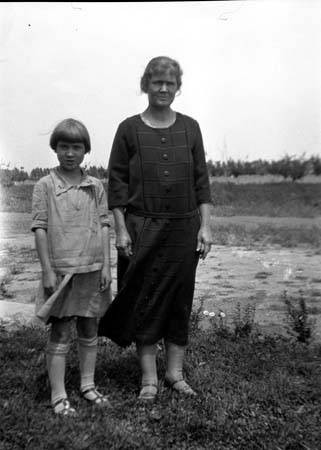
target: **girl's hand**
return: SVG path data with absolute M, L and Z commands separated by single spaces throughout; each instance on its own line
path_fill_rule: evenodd
M 133 252 L 132 251 L 132 241 L 130 236 L 127 230 L 120 230 L 116 235 L 116 242 L 115 244 L 116 248 L 120 253 L 120 254 L 124 255 L 128 257 L 132 256 Z
M 56 274 L 52 269 L 51 269 L 47 271 L 43 271 L 42 274 L 43 287 L 46 295 L 52 295 L 55 290 L 56 290 L 58 282 Z
M 200 257 L 201 259 L 205 259 L 211 248 L 212 240 L 212 235 L 211 230 L 209 226 L 205 227 L 201 227 L 198 234 L 198 238 L 197 249 L 196 251 L 200 253 Z
M 104 265 L 101 271 L 101 276 L 100 291 L 105 291 L 110 285 L 112 281 L 110 266 Z

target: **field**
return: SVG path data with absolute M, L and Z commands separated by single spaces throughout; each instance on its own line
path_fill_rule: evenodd
M 318 322 L 321 310 L 321 276 L 320 269 L 321 239 L 321 183 L 231 183 L 213 182 L 211 186 L 213 199 L 212 222 L 214 245 L 207 259 L 199 264 L 196 281 L 195 306 L 203 298 L 205 309 L 215 312 L 221 310 L 229 315 L 238 302 L 244 306 L 249 303 L 256 307 L 256 321 L 268 330 L 283 330 L 283 313 L 285 308 L 281 298 L 285 290 L 291 295 L 297 296 L 300 290 L 306 294 L 308 306 Z M 30 231 L 32 185 L 16 185 L 2 190 L 0 219 L 2 226 L 0 262 L 1 289 L 0 299 L 32 304 L 40 275 L 40 268 L 34 247 L 33 237 Z M 115 270 L 116 256 L 112 229 L 112 251 L 113 291 L 116 291 L 116 275 Z M 316 328 L 316 338 L 321 338 L 321 327 Z
M 136 407 L 139 373 L 133 347 L 122 352 L 110 342 L 100 348 L 97 370 L 98 383 L 109 391 L 115 410 L 103 414 L 86 410 L 77 397 L 77 370 L 76 349 L 72 351 L 67 384 L 81 416 L 77 423 L 63 423 L 51 418 L 48 387 L 44 366 L 45 330 L 28 326 L 15 328 L 17 320 L 0 323 L 0 361 L 6 369 L 0 378 L 0 397 L 6 416 L 0 430 L 4 437 L 0 448 L 64 448 L 68 449 L 99 448 L 131 449 L 135 448 L 224 449 L 319 450 L 321 446 L 320 420 L 321 408 L 321 183 L 235 183 L 213 182 L 212 187 L 213 204 L 212 219 L 214 245 L 207 259 L 199 264 L 197 272 L 191 341 L 185 369 L 190 380 L 201 394 L 196 401 L 172 398 L 161 383 L 159 399 L 154 407 Z M 31 216 L 30 212 L 32 185 L 20 186 L 2 189 L 0 214 L 1 230 L 0 276 L 1 280 L 0 302 L 16 302 L 33 307 L 35 293 L 40 276 L 40 269 L 30 229 Z M 285 297 L 297 308 L 303 297 L 312 334 L 311 345 L 299 343 L 289 320 Z M 112 257 L 113 291 L 116 291 L 116 256 L 112 228 Z M 159 361 L 161 375 L 163 370 L 163 351 L 160 346 Z M 218 318 L 223 312 L 224 320 Z

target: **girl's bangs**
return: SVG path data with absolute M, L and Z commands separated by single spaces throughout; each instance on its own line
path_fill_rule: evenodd
M 69 128 L 60 130 L 57 136 L 57 141 L 76 142 L 83 142 L 85 141 L 85 137 L 84 137 L 82 132 L 76 127 L 71 127 Z

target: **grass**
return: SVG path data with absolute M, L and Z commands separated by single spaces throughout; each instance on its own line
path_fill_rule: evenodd
M 277 217 L 315 217 L 321 214 L 321 185 L 317 183 L 286 183 L 288 182 L 258 184 L 254 183 L 243 184 L 211 182 L 211 190 L 215 216 L 251 215 Z
M 225 245 L 244 246 L 253 248 L 253 245 L 278 245 L 289 248 L 303 245 L 316 248 L 321 246 L 321 238 L 320 227 L 314 225 L 310 226 L 297 226 L 290 223 L 286 226 L 281 226 L 270 224 L 259 224 L 253 227 L 249 227 L 244 224 L 233 223 L 225 224 L 215 223 L 215 217 L 212 223 L 213 239 L 214 245 Z
M 109 341 L 99 349 L 96 373 L 96 381 L 102 390 L 108 393 L 113 406 L 112 411 L 100 411 L 87 406 L 78 396 L 79 373 L 75 343 L 71 349 L 67 371 L 66 384 L 72 402 L 79 412 L 79 417 L 75 419 L 63 419 L 54 417 L 49 403 L 50 394 L 45 367 L 44 352 L 46 337 L 45 330 L 26 326 L 10 331 L 0 326 L 0 357 L 2 369 L 0 375 L 0 406 L 2 413 L 0 424 L 0 448 L 5 449 L 164 449 L 272 449 L 319 449 L 321 440 L 320 424 L 321 410 L 321 349 L 278 337 L 264 337 L 258 334 L 237 339 L 235 333 L 217 333 L 215 326 L 202 331 L 197 326 L 192 333 L 186 357 L 185 371 L 188 379 L 200 395 L 195 399 L 182 399 L 175 396 L 161 384 L 158 399 L 153 406 L 140 406 L 137 402 L 139 379 L 139 370 L 134 347 L 122 350 Z M 158 355 L 159 379 L 164 377 L 164 356 L 161 349 Z
M 15 273 L 21 273 L 23 270 L 21 263 L 25 264 L 34 263 L 39 261 L 36 249 L 30 246 L 26 245 L 19 246 L 17 245 L 13 245 L 9 243 L 2 244 L 3 255 L 0 255 L 0 267 L 9 267 L 13 269 L 12 272 Z
M 18 185 L 14 185 L 9 187 L 1 186 L 0 206 L 0 210 L 6 212 L 31 212 L 31 208 L 32 194 L 34 185 L 28 184 L 22 184 Z
M 222 223 L 215 221 L 215 216 L 212 221 L 213 241 L 215 245 L 230 245 L 252 247 L 255 245 L 278 245 L 289 248 L 301 245 L 317 248 L 321 248 L 321 238 L 320 227 L 313 225 L 308 225 L 302 226 L 289 222 L 285 225 L 279 225 L 271 223 L 254 223 L 249 225 L 248 223 Z M 3 236 L 10 235 L 21 234 L 32 235 L 30 230 L 31 216 L 29 213 L 13 213 L 4 215 L 2 221 L 2 228 Z M 18 247 L 11 244 L 4 244 L 3 249 L 12 256 L 19 259 L 23 258 L 23 262 L 33 262 L 37 260 L 36 251 L 29 246 Z M 113 237 L 114 230 L 112 226 L 111 231 Z M 110 216 L 112 224 L 113 222 L 112 217 Z
M 236 184 L 232 182 L 223 182 L 211 181 L 211 190 L 214 207 L 214 215 L 221 216 L 246 215 L 268 216 L 275 217 L 281 216 L 298 217 L 315 217 L 321 214 L 321 183 L 295 183 L 283 182 L 275 183 L 271 182 L 263 183 L 256 183 Z M 31 212 L 31 204 L 33 185 L 25 184 L 27 185 L 17 185 L 1 188 L 0 211 L 7 212 Z

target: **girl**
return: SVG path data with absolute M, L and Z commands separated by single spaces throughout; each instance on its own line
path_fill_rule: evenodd
M 40 179 L 34 187 L 32 210 L 32 230 L 35 234 L 35 242 L 42 269 L 42 281 L 44 297 L 48 298 L 56 289 L 64 275 L 71 274 L 71 278 L 52 306 L 48 322 L 52 325 L 46 351 L 47 366 L 51 389 L 51 400 L 54 413 L 64 415 L 72 415 L 77 412 L 70 406 L 65 389 L 65 363 L 70 341 L 70 326 L 73 318 L 77 318 L 77 330 L 81 381 L 80 390 L 82 397 L 93 405 L 110 406 L 108 399 L 95 388 L 94 375 L 97 351 L 97 329 L 98 319 L 106 312 L 110 299 L 110 285 L 111 281 L 108 212 L 106 195 L 102 183 L 96 178 L 86 175 L 80 166 L 84 159 L 86 153 L 90 152 L 90 138 L 86 127 L 79 121 L 72 119 L 65 119 L 57 125 L 50 138 L 50 145 L 57 155 L 59 166 L 50 171 L 50 174 Z

